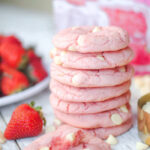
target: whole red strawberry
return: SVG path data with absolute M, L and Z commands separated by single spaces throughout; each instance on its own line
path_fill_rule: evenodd
M 44 79 L 44 78 L 48 76 L 48 75 L 42 63 L 42 62 L 41 58 L 36 55 L 33 49 L 29 49 L 27 52 L 28 60 L 29 58 L 29 63 L 27 67 L 26 72 L 28 77 L 32 83 L 37 83 Z
M 1 90 L 4 95 L 9 95 L 23 90 L 28 87 L 29 87 L 29 82 L 26 76 L 21 72 L 12 68 L 7 65 L 3 63 L 2 62 L 0 66 L 1 68 L 2 73 L 1 82 Z
M 26 65 L 28 61 L 25 50 L 24 49 L 21 44 L 21 43 L 18 39 L 13 36 L 9 37 L 5 37 L 2 41 L 0 47 L 0 55 L 2 59 L 2 61 L 6 63 L 10 66 L 14 68 L 23 69 Z
M 40 134 L 42 131 L 44 123 L 45 125 L 45 120 L 42 114 L 41 107 L 38 107 L 34 108 L 34 102 L 31 102 L 31 104 L 22 104 L 15 109 L 12 115 L 10 122 L 8 124 L 6 129 L 4 133 L 5 138 L 9 140 L 13 140 L 22 138 L 36 136 Z

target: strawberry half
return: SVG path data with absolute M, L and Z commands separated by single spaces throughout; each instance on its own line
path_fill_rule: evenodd
M 39 135 L 42 131 L 43 130 L 43 126 L 45 123 L 45 119 L 42 114 L 42 109 L 43 108 L 39 107 L 34 108 L 34 102 L 31 102 L 31 104 L 22 104 L 15 109 L 11 117 L 11 119 L 7 126 L 7 127 L 4 133 L 5 138 L 9 140 L 13 140 L 22 138 L 35 136 Z
M 28 61 L 28 56 L 27 58 L 26 53 L 23 47 L 22 46 L 20 41 L 13 36 L 9 37 L 7 37 L 2 40 L 0 47 L 0 55 L 2 59 L 2 61 L 6 63 L 10 66 L 14 68 L 21 69 L 23 69 L 26 65 Z
M 4 95 L 9 95 L 23 90 L 27 88 L 28 86 L 29 88 L 29 82 L 26 76 L 21 72 L 12 68 L 7 65 L 3 63 L 2 62 L 0 66 L 1 68 L 2 73 L 1 82 L 1 90 Z

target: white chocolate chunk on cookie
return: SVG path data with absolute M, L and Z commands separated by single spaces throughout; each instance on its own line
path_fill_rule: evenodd
M 50 57 L 53 58 L 57 53 L 57 49 L 55 48 L 53 48 L 50 52 Z
M 81 35 L 80 35 L 77 41 L 78 45 L 80 46 L 84 45 L 84 37 Z
M 49 147 L 43 147 L 41 148 L 39 149 L 41 150 L 49 150 Z
M 62 51 L 61 54 L 61 58 L 66 56 L 67 52 L 66 51 Z
M 139 142 L 137 142 L 136 145 L 136 149 L 139 150 L 146 150 L 149 146 L 143 143 Z
M 107 137 L 106 143 L 111 144 L 109 145 L 114 145 L 118 143 L 117 139 L 112 135 L 109 135 L 108 139 Z
M 75 85 L 79 85 L 80 76 L 79 75 L 75 75 L 72 79 L 72 83 Z
M 100 54 L 98 54 L 97 57 L 99 59 L 102 61 L 104 61 L 105 60 L 103 56 Z
M 120 115 L 116 113 L 117 114 L 112 114 L 111 118 L 112 122 L 116 125 L 118 125 L 122 124 L 123 121 Z
M 122 67 L 118 69 L 120 70 L 118 71 L 122 72 L 126 72 L 126 68 L 124 67 Z
M 62 63 L 61 58 L 59 56 L 55 56 L 54 59 L 54 63 L 58 65 L 61 65 Z
M 54 120 L 54 124 L 58 126 L 62 124 L 62 123 L 59 119 L 55 118 Z
M 66 140 L 72 142 L 75 140 L 75 134 L 74 133 L 70 133 L 66 136 Z
M 100 30 L 100 28 L 99 27 L 95 27 L 92 32 L 95 33 L 95 32 L 99 32 Z
M 49 125 L 48 127 L 47 125 L 46 132 L 46 133 L 50 132 L 54 132 L 56 130 L 55 126 L 51 125 Z
M 76 51 L 76 47 L 74 46 L 69 46 L 68 50 L 71 51 Z
M 123 112 L 128 113 L 128 109 L 127 109 L 126 105 L 124 105 L 120 107 L 120 110 Z

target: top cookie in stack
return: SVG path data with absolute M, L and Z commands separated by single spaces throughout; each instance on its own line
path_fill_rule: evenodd
M 130 94 L 129 90 L 130 86 L 130 80 L 134 72 L 132 67 L 128 64 L 133 58 L 133 54 L 132 50 L 128 47 L 129 43 L 129 38 L 127 32 L 120 28 L 111 26 L 112 27 L 75 27 L 63 30 L 54 37 L 53 42 L 55 48 L 51 52 L 51 56 L 54 60 L 54 63 L 51 64 L 51 75 L 52 79 L 50 85 L 52 93 L 50 98 L 52 107 L 54 108 L 55 115 L 62 121 L 72 126 L 81 128 L 90 129 L 97 128 L 95 129 L 105 128 L 113 132 L 122 127 L 122 132 L 117 133 L 120 134 L 124 132 L 130 128 L 132 123 L 132 115 L 129 103 L 130 98 Z M 124 124 L 128 124 L 128 128 L 124 129 L 123 130 Z

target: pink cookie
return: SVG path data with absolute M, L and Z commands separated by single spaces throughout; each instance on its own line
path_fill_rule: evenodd
M 53 79 L 52 78 L 50 85 L 51 91 L 60 99 L 65 100 L 63 101 L 76 102 L 97 102 L 106 100 L 112 98 L 117 97 L 125 93 L 129 90 L 130 86 L 130 81 L 128 81 L 120 85 L 115 86 L 111 87 L 107 87 L 93 88 L 78 88 L 70 86 L 65 85 Z
M 123 66 L 129 63 L 133 59 L 134 55 L 133 51 L 129 48 L 127 48 L 120 50 L 111 52 L 95 53 L 84 53 L 84 54 L 77 52 L 64 51 L 55 49 L 54 48 L 51 52 L 51 57 L 54 58 L 54 62 L 64 67 L 78 69 L 99 69 L 114 68 L 119 66 Z
M 52 64 L 51 67 L 51 77 L 56 80 L 64 84 L 76 87 L 97 87 L 112 86 L 119 85 L 129 80 L 130 80 L 134 73 L 134 71 L 133 67 L 129 66 L 125 66 L 117 68 L 112 69 L 98 70 L 80 70 L 64 68 L 54 64 Z
M 63 50 L 73 51 L 77 51 L 83 53 L 88 53 L 110 51 L 114 51 L 122 49 L 128 46 L 129 42 L 129 40 L 128 33 L 124 30 L 118 27 L 110 26 L 112 27 L 75 27 L 66 29 L 58 33 L 53 39 L 53 43 L 56 48 Z
M 112 127 L 118 125 L 120 125 L 128 120 L 132 116 L 131 109 L 129 105 L 130 104 L 128 104 L 123 107 L 124 108 L 119 108 L 105 112 L 98 113 L 94 114 L 70 114 L 61 112 L 57 110 L 54 110 L 54 112 L 57 118 L 63 122 L 64 122 L 75 127 L 88 129 L 104 127 Z
M 109 150 L 111 149 L 110 146 L 99 138 L 94 136 L 93 135 L 88 133 L 81 129 L 74 128 L 70 126 L 66 125 L 62 125 L 64 126 L 60 126 L 55 132 L 46 134 L 33 142 L 23 150 L 41 150 L 39 149 L 46 147 L 50 149 L 48 150 L 82 150 L 86 149 L 95 150 Z
M 108 138 L 109 135 L 118 136 L 126 132 L 132 127 L 133 123 L 133 119 L 132 117 L 124 123 L 120 125 L 112 127 L 104 128 L 87 129 L 84 129 L 84 131 L 89 133 L 100 138 L 104 140 Z M 61 126 L 58 126 L 56 126 L 55 124 L 56 129 L 59 127 Z M 62 122 L 61 127 L 62 125 L 66 125 L 63 123 Z
M 89 114 L 98 113 L 114 109 L 122 106 L 129 102 L 131 94 L 129 93 L 131 92 L 127 92 L 119 97 L 113 98 L 102 102 L 80 103 L 70 102 L 64 101 L 58 98 L 53 94 L 51 94 L 50 98 L 50 102 L 53 108 L 57 110 L 65 113 L 74 114 Z

